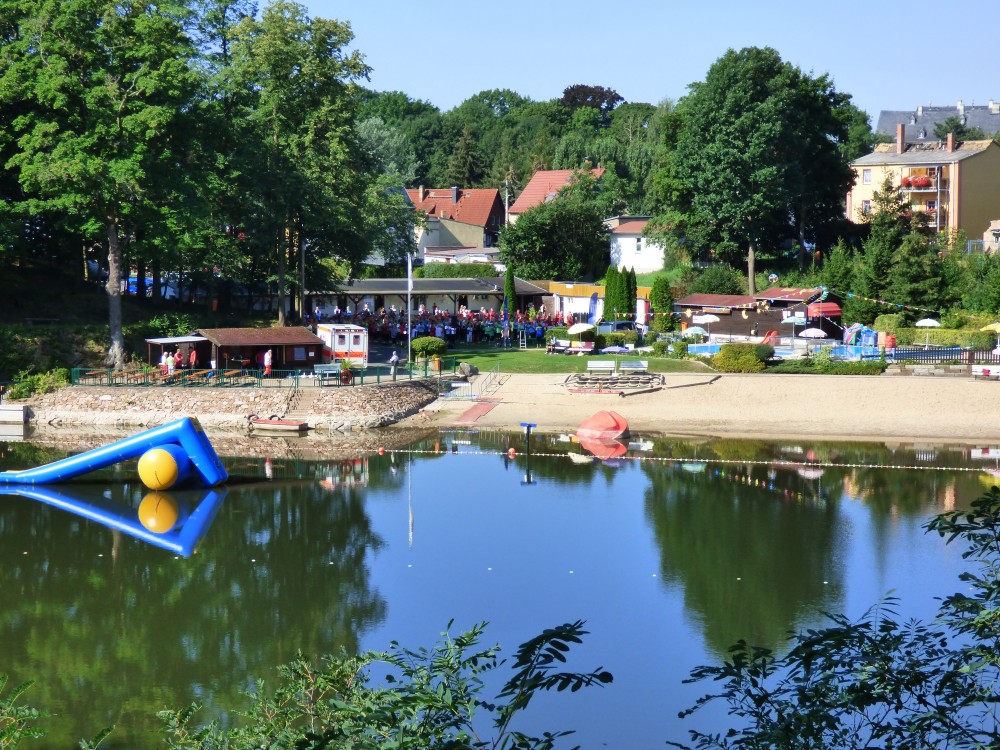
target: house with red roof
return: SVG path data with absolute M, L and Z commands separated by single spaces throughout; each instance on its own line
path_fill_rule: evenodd
M 636 273 L 649 273 L 662 270 L 664 264 L 663 247 L 643 236 L 650 216 L 617 216 L 604 220 L 610 234 L 610 262 L 620 270 L 627 269 L 634 269 Z
M 417 245 L 422 259 L 427 248 L 496 248 L 500 230 L 504 223 L 504 206 L 497 189 L 462 189 L 454 186 L 449 189 L 428 189 L 422 186 L 405 191 L 417 210 L 424 214 L 427 225 L 415 229 Z
M 510 207 L 508 213 L 508 220 L 513 224 L 524 211 L 547 202 L 553 200 L 560 190 L 569 185 L 572 178 L 579 170 L 569 169 L 567 170 L 542 170 L 536 172 L 515 201 Z M 600 179 L 605 170 L 601 168 L 589 170 L 595 179 Z

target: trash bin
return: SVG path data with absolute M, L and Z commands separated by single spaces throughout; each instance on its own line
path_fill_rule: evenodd
M 885 338 L 885 342 L 884 346 L 888 349 L 892 349 L 896 348 L 896 336 L 893 334 L 886 334 Z

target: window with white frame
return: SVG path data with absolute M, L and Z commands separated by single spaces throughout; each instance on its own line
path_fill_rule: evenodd
M 862 200 L 861 211 L 862 215 L 866 215 L 870 214 L 871 210 L 871 200 Z
M 636 254 L 641 253 L 642 249 L 642 238 L 640 237 L 636 239 L 635 250 Z
M 862 184 L 871 184 L 872 178 L 872 169 L 862 169 Z

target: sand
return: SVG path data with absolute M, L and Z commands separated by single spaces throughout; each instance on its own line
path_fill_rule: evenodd
M 803 438 L 834 440 L 884 440 L 976 443 L 1000 441 L 1000 382 L 965 377 L 907 376 L 742 375 L 702 373 L 667 375 L 661 391 L 626 396 L 570 393 L 565 386 L 566 375 L 502 375 L 499 384 L 483 395 L 497 405 L 464 427 L 520 430 L 522 422 L 536 423 L 536 431 L 555 433 L 573 432 L 583 419 L 602 409 L 616 411 L 627 419 L 633 434 L 648 433 L 713 437 Z M 454 426 L 473 405 L 470 401 L 439 398 L 416 416 L 404 421 L 406 426 Z

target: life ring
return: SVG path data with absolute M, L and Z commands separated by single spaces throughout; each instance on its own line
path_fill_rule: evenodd
M 353 375 L 352 370 L 346 369 L 341 371 L 340 376 L 340 380 L 341 384 L 346 385 L 350 385 L 353 381 Z

